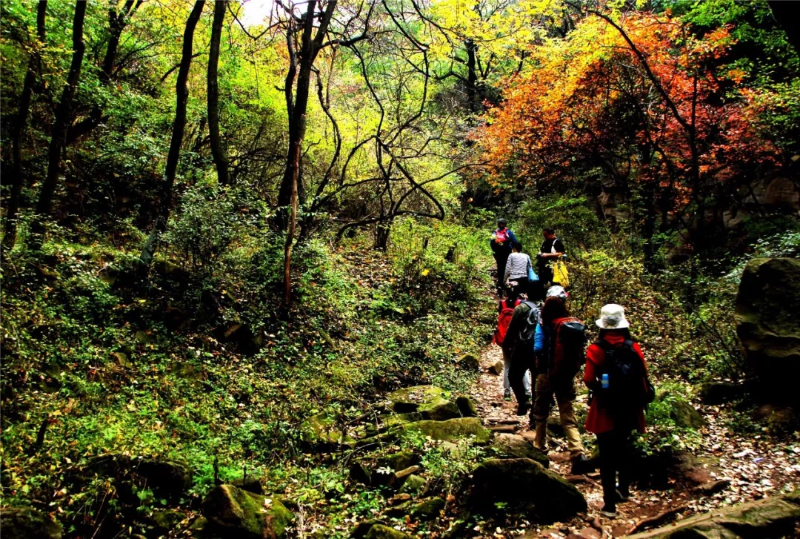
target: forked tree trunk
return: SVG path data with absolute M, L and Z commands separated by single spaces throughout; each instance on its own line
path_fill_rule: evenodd
M 21 190 L 23 185 L 21 147 L 23 134 L 27 128 L 28 118 L 37 76 L 41 76 L 38 72 L 40 49 L 44 44 L 46 39 L 46 29 L 45 25 L 47 0 L 40 0 L 37 9 L 37 39 L 39 43 L 35 46 L 29 60 L 20 98 L 19 107 L 12 129 L 11 137 L 12 141 L 12 165 L 8 182 L 11 186 L 7 207 L 5 230 L 3 241 L 3 248 L 8 251 L 12 250 L 16 242 L 18 216 L 20 205 Z
M 33 223 L 30 244 L 33 249 L 39 249 L 42 244 L 46 230 L 46 221 L 50 216 L 53 198 L 61 170 L 61 154 L 65 144 L 67 132 L 72 119 L 72 103 L 76 92 L 80 77 L 85 49 L 83 38 L 83 29 L 87 4 L 86 0 L 77 0 L 76 5 L 72 31 L 73 51 L 71 63 L 63 93 L 55 114 L 48 151 L 48 165 L 47 174 L 41 188 L 36 209 L 37 217 Z
M 159 203 L 159 208 L 152 230 L 145 243 L 140 258 L 141 262 L 148 268 L 151 264 L 160 235 L 166 228 L 171 209 L 175 176 L 185 129 L 188 94 L 187 81 L 192 59 L 193 41 L 195 29 L 203 10 L 205 0 L 197 0 L 188 18 L 183 38 L 182 55 L 176 83 L 176 111 L 169 151 L 162 186 L 162 192 Z
M 226 151 L 220 136 L 219 115 L 219 101 L 218 68 L 221 36 L 228 0 L 216 0 L 214 7 L 214 13 L 210 46 L 208 70 L 207 75 L 207 106 L 208 121 L 212 154 L 218 175 L 218 182 L 222 185 L 227 185 L 229 181 L 229 165 Z

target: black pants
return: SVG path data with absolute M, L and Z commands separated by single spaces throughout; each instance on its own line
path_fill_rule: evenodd
M 620 491 L 624 493 L 628 492 L 632 478 L 630 465 L 632 456 L 632 442 L 631 429 L 620 429 L 597 434 L 597 440 L 599 451 L 601 480 L 603 491 L 603 496 L 606 510 L 615 510 L 617 499 L 616 491 L 617 473 L 619 471 L 619 483 Z
M 531 390 L 533 391 L 534 386 L 533 382 L 536 376 L 535 371 L 535 364 L 533 350 L 530 350 L 530 354 L 519 351 L 515 351 L 510 357 L 509 380 L 510 385 L 515 395 L 517 402 L 521 405 L 528 401 L 523 381 L 526 371 L 531 370 Z
M 511 252 L 501 251 L 495 251 L 494 256 L 497 267 L 497 286 L 502 289 L 504 285 L 504 276 L 508 258 Z
M 515 278 L 510 280 L 516 281 L 517 285 L 512 288 L 510 298 L 517 298 L 521 293 L 529 294 L 529 282 L 527 277 L 522 278 Z

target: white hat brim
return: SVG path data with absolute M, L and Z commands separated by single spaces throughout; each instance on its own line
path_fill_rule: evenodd
M 631 327 L 627 319 L 621 320 L 619 325 L 613 327 L 609 327 L 605 326 L 602 319 L 598 319 L 600 320 L 596 320 L 596 324 L 599 328 L 604 329 L 608 329 L 612 330 L 617 329 L 625 329 Z

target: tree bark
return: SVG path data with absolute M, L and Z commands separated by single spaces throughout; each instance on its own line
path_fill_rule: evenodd
M 28 64 L 19 103 L 19 109 L 11 132 L 12 144 L 12 164 L 10 178 L 11 191 L 8 199 L 3 248 L 8 251 L 12 250 L 16 242 L 18 214 L 20 206 L 20 200 L 23 183 L 21 148 L 23 135 L 27 127 L 28 117 L 32 100 L 38 72 L 39 60 L 41 56 L 40 51 L 46 40 L 46 28 L 45 24 L 47 0 L 40 0 L 37 9 L 37 38 L 38 42 L 33 49 Z
M 162 192 L 159 203 L 159 209 L 152 230 L 145 243 L 140 258 L 141 262 L 148 268 L 151 264 L 160 234 L 166 229 L 172 205 L 173 190 L 179 157 L 185 129 L 188 94 L 187 81 L 191 64 L 194 33 L 206 0 L 197 0 L 187 20 L 183 40 L 181 63 L 178 73 L 176 85 L 176 111 L 171 140 L 162 186 Z
M 284 253 L 284 306 L 288 307 L 291 301 L 291 256 L 297 220 L 299 182 L 302 145 L 305 136 L 306 124 L 306 113 L 309 99 L 310 81 L 314 62 L 320 49 L 338 0 L 329 0 L 318 26 L 316 34 L 314 34 L 314 25 L 316 0 L 309 0 L 303 26 L 296 87 L 293 99 L 291 86 L 294 78 L 296 66 L 292 35 L 291 14 L 287 41 L 290 57 L 290 67 L 286 82 L 286 97 L 289 114 L 289 145 L 286 162 L 286 169 L 279 193 L 278 201 L 283 217 L 279 216 L 277 222 L 286 233 L 286 239 Z
M 229 165 L 226 150 L 220 137 L 219 116 L 219 101 L 218 68 L 221 36 L 226 9 L 228 4 L 228 0 L 216 0 L 214 7 L 214 13 L 210 46 L 209 60 L 207 77 L 208 119 L 212 155 L 217 169 L 219 184 L 224 185 L 229 184 Z
M 109 21 L 109 39 L 99 76 L 101 86 L 108 86 L 113 77 L 113 70 L 116 59 L 122 33 L 130 19 L 144 0 L 127 0 L 119 13 L 113 5 L 110 7 L 108 15 Z M 98 105 L 94 105 L 88 117 L 70 128 L 67 135 L 66 145 L 71 145 L 79 138 L 89 133 L 104 120 L 102 109 Z
M 83 38 L 83 31 L 87 2 L 83 0 L 76 0 L 76 5 L 72 32 L 73 53 L 66 83 L 54 119 L 48 151 L 48 165 L 47 174 L 41 188 L 36 208 L 37 218 L 33 223 L 30 244 L 33 249 L 39 249 L 42 244 L 46 230 L 46 220 L 50 217 L 52 202 L 61 168 L 61 156 L 66 140 L 67 131 L 72 119 L 72 103 L 76 92 L 80 77 L 85 49 Z
M 478 77 L 476 64 L 477 46 L 473 40 L 468 39 L 464 42 L 467 54 L 467 95 L 470 109 L 473 113 L 477 113 L 481 112 L 481 104 L 478 89 Z

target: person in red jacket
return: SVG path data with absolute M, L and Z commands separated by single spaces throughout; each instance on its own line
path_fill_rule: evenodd
M 599 451 L 601 480 L 603 490 L 604 504 L 601 513 L 610 518 L 616 517 L 616 502 L 627 501 L 630 496 L 631 473 L 629 467 L 631 456 L 632 431 L 645 432 L 644 408 L 640 406 L 633 406 L 622 411 L 618 409 L 612 410 L 607 395 L 603 390 L 603 373 L 607 371 L 607 349 L 616 351 L 628 346 L 641 359 L 643 370 L 646 376 L 646 364 L 640 347 L 631 337 L 628 322 L 624 314 L 624 308 L 619 305 L 612 304 L 602 307 L 600 319 L 595 322 L 601 331 L 597 342 L 589 346 L 584 377 L 585 385 L 592 390 L 593 395 L 585 425 L 586 430 L 596 434 Z M 616 480 L 619 471 L 619 485 L 617 489 Z

